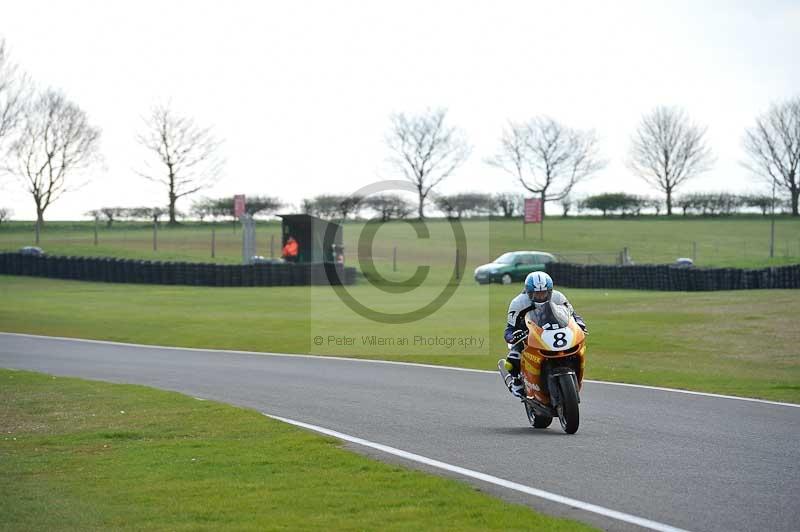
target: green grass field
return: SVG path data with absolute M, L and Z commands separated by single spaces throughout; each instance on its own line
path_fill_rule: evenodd
M 759 267 L 800 262 L 800 219 L 779 218 L 776 223 L 776 245 L 773 259 L 769 259 L 770 221 L 758 215 L 726 218 L 662 218 L 622 219 L 582 218 L 547 218 L 544 228 L 545 240 L 539 240 L 539 226 L 529 225 L 524 240 L 520 221 L 501 220 L 465 220 L 462 225 L 467 239 L 467 272 L 509 250 L 536 249 L 562 254 L 574 262 L 612 262 L 625 246 L 636 263 L 657 263 L 672 262 L 678 257 L 695 257 L 698 266 Z M 100 228 L 98 246 L 94 246 L 93 222 L 51 222 L 42 230 L 40 244 L 49 254 L 84 256 L 109 256 L 163 260 L 235 263 L 241 262 L 241 230 L 228 223 L 216 225 L 216 258 L 211 257 L 211 225 L 190 224 L 174 228 L 163 226 L 158 233 L 158 251 L 152 251 L 152 226 L 131 223 L 115 224 L 112 229 Z M 397 247 L 399 277 L 408 276 L 420 264 L 431 264 L 439 281 L 447 277 L 455 261 L 455 244 L 449 223 L 440 219 L 427 222 L 431 238 L 418 238 L 411 225 L 404 222 L 388 222 L 377 233 L 374 247 L 363 255 L 371 254 L 382 271 L 391 273 L 393 249 Z M 30 223 L 13 222 L 0 225 L 0 250 L 15 250 L 34 241 L 33 227 Z M 275 256 L 280 254 L 279 222 L 260 222 L 257 228 L 257 253 L 269 258 L 271 240 Z M 360 222 L 346 222 L 343 230 L 348 265 L 357 265 L 359 244 L 364 224 Z
M 0 370 L 0 453 L 3 477 L 0 487 L 0 531 L 65 530 L 539 530 L 570 531 L 592 530 L 580 523 L 540 515 L 523 506 L 512 505 L 483 494 L 468 485 L 395 466 L 383 464 L 345 450 L 332 438 L 322 437 L 270 419 L 257 412 L 137 386 L 91 382 L 18 371 Z
M 454 295 L 439 311 L 407 324 L 378 323 L 349 310 L 329 287 L 209 288 L 106 284 L 6 276 L 0 276 L 0 330 L 162 345 L 361 357 L 449 365 L 491 370 L 507 350 L 501 336 L 508 302 L 518 291 L 518 286 L 478 286 L 469 281 L 459 285 Z M 690 293 L 564 289 L 590 327 L 586 378 L 664 386 L 800 403 L 800 330 L 796 325 L 800 307 L 798 291 L 778 290 Z M 414 311 L 417 302 L 433 300 L 440 288 L 424 286 L 412 291 L 410 301 L 401 294 L 389 296 L 367 283 L 348 288 L 356 299 L 379 310 L 389 312 Z
M 507 507 L 464 486 L 372 462 L 337 449 L 335 443 L 262 418 L 255 413 L 155 391 L 0 371 L 0 450 L 11 479 L 0 486 L 0 529 L 262 529 L 266 528 L 425 529 L 543 528 L 573 530 L 577 525 L 544 520 L 533 514 L 509 522 Z M 419 265 L 429 265 L 432 271 L 420 286 L 391 289 L 362 281 L 344 290 L 372 312 L 409 313 L 408 323 L 383 323 L 349 308 L 331 287 L 211 288 L 107 284 L 0 275 L 0 331 L 175 346 L 330 355 L 417 362 L 492 370 L 507 350 L 501 336 L 508 303 L 520 286 L 477 286 L 471 278 L 472 269 L 511 249 L 534 249 L 562 253 L 579 262 L 609 262 L 625 246 L 637 263 L 666 262 L 695 253 L 698 266 L 758 267 L 800 262 L 800 220 L 780 219 L 776 225 L 776 258 L 768 259 L 769 222 L 756 216 L 725 219 L 547 219 L 543 242 L 532 225 L 524 241 L 519 222 L 473 220 L 463 223 L 467 244 L 466 271 L 459 283 L 449 284 L 456 248 L 448 221 L 429 221 L 430 238 L 418 239 L 411 224 L 396 221 L 380 228 L 370 251 L 380 274 L 394 281 L 408 279 Z M 662 386 L 800 403 L 800 291 L 778 290 L 690 293 L 563 289 L 590 327 L 585 378 Z M 108 256 L 210 262 L 211 227 L 195 225 L 160 230 L 158 251 L 152 251 L 152 228 L 124 224 L 100 232 L 100 245 L 93 246 L 93 224 L 50 223 L 42 234 L 41 246 L 50 254 Z M 242 235 L 227 224 L 216 227 L 216 262 L 239 263 Z M 34 243 L 31 224 L 13 223 L 0 225 L 0 251 Z M 362 224 L 350 221 L 344 228 L 348 265 L 357 265 Z M 258 253 L 269 257 L 270 235 L 279 235 L 277 223 L 262 223 L 257 229 Z M 423 310 L 448 284 L 454 291 L 439 309 Z M 313 501 L 311 508 L 297 504 L 298 498 Z M 392 254 L 397 247 L 397 271 L 393 271 Z M 498 378 L 498 395 L 506 393 Z

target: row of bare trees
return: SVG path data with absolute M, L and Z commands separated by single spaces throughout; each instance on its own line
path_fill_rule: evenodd
M 37 90 L 27 75 L 11 60 L 4 40 L 0 40 L 0 157 L 0 170 L 19 177 L 32 197 L 36 206 L 37 220 L 42 223 L 45 210 L 68 190 L 66 177 L 85 168 L 97 160 L 100 131 L 90 123 L 85 112 L 62 93 L 54 89 Z
M 104 207 L 88 211 L 84 214 L 91 217 L 96 221 L 103 221 L 108 228 L 111 228 L 116 221 L 151 221 L 156 224 L 160 223 L 162 217 L 168 213 L 167 209 L 160 207 Z
M 673 205 L 682 211 L 683 216 L 692 213 L 703 216 L 725 216 L 741 212 L 745 208 L 754 208 L 760 210 L 763 217 L 775 209 L 788 210 L 790 206 L 790 201 L 774 201 L 772 196 L 764 194 L 735 194 L 727 192 L 706 192 L 680 195 L 673 198 Z M 578 212 L 589 211 L 600 211 L 604 217 L 608 215 L 618 213 L 623 217 L 630 215 L 639 216 L 644 211 L 654 211 L 656 215 L 660 214 L 664 204 L 662 200 L 620 192 L 615 193 L 605 193 L 589 196 L 574 202 Z
M 68 191 L 81 186 L 72 179 L 100 161 L 100 129 L 91 123 L 86 112 L 62 92 L 52 88 L 38 89 L 18 65 L 11 61 L 5 41 L 0 39 L 0 173 L 13 175 L 21 181 L 35 203 L 38 223 L 43 223 L 46 210 Z M 166 209 L 170 224 L 176 222 L 176 201 L 194 193 L 209 185 L 218 177 L 222 162 L 218 155 L 220 143 L 210 129 L 199 126 L 193 119 L 177 115 L 167 106 L 159 105 L 152 108 L 135 140 L 147 151 L 138 175 L 165 186 L 168 200 Z
M 540 197 L 543 204 L 549 201 L 566 202 L 577 184 L 605 167 L 607 163 L 599 154 L 597 134 L 592 130 L 573 129 L 549 117 L 539 116 L 524 122 L 511 121 L 502 133 L 497 153 L 485 162 L 508 173 L 526 190 Z M 692 122 L 685 111 L 676 107 L 658 107 L 643 117 L 631 139 L 627 165 L 630 170 L 665 196 L 667 214 L 672 215 L 674 194 L 683 183 L 711 169 L 716 160 L 706 140 L 707 128 Z M 446 110 L 438 109 L 417 116 L 395 115 L 386 141 L 393 154 L 391 161 L 418 190 L 418 216 L 423 219 L 425 202 L 433 189 L 454 172 L 468 157 L 470 149 L 461 130 L 445 124 Z M 757 118 L 755 126 L 745 131 L 744 148 L 747 159 L 743 164 L 751 171 L 789 194 L 792 214 L 797 217 L 800 189 L 800 96 L 783 103 L 775 104 L 763 115 Z
M 67 177 L 79 173 L 100 160 L 100 130 L 91 124 L 85 111 L 56 89 L 39 90 L 9 58 L 4 40 L 0 42 L 0 169 L 19 178 L 33 198 L 39 222 L 43 222 L 45 211 L 69 189 Z M 604 168 L 608 161 L 600 156 L 596 132 L 572 128 L 544 115 L 524 121 L 510 121 L 501 134 L 497 152 L 484 162 L 508 173 L 525 190 L 538 196 L 543 203 L 557 201 L 566 204 L 576 185 Z M 199 125 L 193 118 L 179 115 L 168 106 L 158 104 L 145 118 L 136 139 L 147 154 L 137 172 L 140 176 L 163 186 L 167 194 L 166 208 L 170 224 L 177 222 L 177 202 L 217 182 L 224 162 L 220 156 L 221 142 L 210 128 Z M 692 122 L 684 110 L 674 107 L 658 107 L 643 117 L 632 137 L 627 162 L 629 169 L 666 196 L 666 214 L 672 214 L 674 193 L 684 182 L 711 169 L 716 159 L 706 140 L 707 128 Z M 391 155 L 389 161 L 415 188 L 417 195 L 417 216 L 424 219 L 424 209 L 435 189 L 467 160 L 472 150 L 463 131 L 447 123 L 447 110 L 435 109 L 417 115 L 392 114 L 385 141 Z M 790 196 L 792 214 L 797 216 L 800 190 L 800 97 L 774 105 L 744 132 L 745 166 Z M 306 205 L 304 210 L 325 213 L 343 207 L 319 197 L 314 205 Z M 387 215 L 399 216 L 398 205 L 383 198 Z M 459 207 L 438 203 L 447 212 L 458 212 Z
M 322 195 L 303 200 L 301 210 L 305 213 L 315 215 L 323 218 L 343 220 L 349 217 L 357 217 L 366 210 L 371 211 L 383 221 L 408 219 L 416 209 L 409 201 L 397 194 L 379 194 L 365 197 L 342 195 Z M 491 194 L 470 192 L 447 195 L 433 194 L 433 202 L 437 209 L 448 217 L 460 218 L 464 215 L 493 215 L 499 213 L 509 218 L 521 212 L 524 198 L 522 194 L 507 193 Z M 429 197 L 432 193 L 428 191 L 425 197 Z M 419 203 L 416 207 L 418 215 Z
M 716 160 L 705 140 L 707 128 L 692 123 L 684 111 L 676 108 L 659 107 L 643 118 L 632 140 L 629 167 L 639 176 L 666 195 L 667 215 L 673 214 L 673 195 L 677 187 L 694 176 L 710 170 Z M 800 96 L 781 103 L 773 104 L 766 113 L 756 118 L 755 125 L 745 130 L 743 143 L 746 159 L 741 163 L 756 176 L 788 194 L 792 216 L 798 216 L 798 197 L 800 193 Z M 684 212 L 693 205 L 714 205 L 713 195 L 695 195 L 683 197 L 681 207 Z M 731 205 L 722 209 L 732 208 L 737 200 L 730 194 Z
M 208 218 L 216 219 L 221 218 L 229 218 L 236 221 L 235 203 L 233 197 L 228 196 L 220 198 L 203 198 L 194 202 L 191 208 L 190 213 L 193 217 L 198 218 L 201 222 Z M 274 197 L 261 195 L 248 196 L 245 208 L 245 212 L 251 216 L 264 215 L 270 215 L 275 213 L 286 204 Z

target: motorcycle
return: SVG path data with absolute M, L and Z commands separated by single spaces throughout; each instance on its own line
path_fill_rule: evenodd
M 568 309 L 562 305 L 551 304 L 544 307 L 539 318 L 535 320 L 533 312 L 528 312 L 524 319 L 529 332 L 523 340 L 525 347 L 520 360 L 520 376 L 524 385 L 524 395 L 522 399 L 529 422 L 535 428 L 548 428 L 554 417 L 558 417 L 563 430 L 569 434 L 574 434 L 578 429 L 580 419 L 579 412 L 580 394 L 584 370 L 586 347 L 586 335 L 577 324 Z M 497 364 L 506 386 L 513 378 L 508 372 L 510 365 L 505 359 L 500 359 Z

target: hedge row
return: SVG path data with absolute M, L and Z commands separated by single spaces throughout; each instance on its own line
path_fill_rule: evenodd
M 202 263 L 166 262 L 111 258 L 56 256 L 34 256 L 17 253 L 0 253 L 0 274 L 21 275 L 90 281 L 151 284 L 233 287 L 246 286 L 287 286 L 341 284 L 354 284 L 357 269 L 327 264 L 307 264 L 273 263 L 246 265 L 226 265 Z
M 549 263 L 546 269 L 558 285 L 580 288 L 637 289 L 671 291 L 702 291 L 781 288 L 800 288 L 800 264 L 759 269 L 713 268 L 681 268 L 668 265 L 632 265 L 628 266 L 586 265 L 566 263 Z

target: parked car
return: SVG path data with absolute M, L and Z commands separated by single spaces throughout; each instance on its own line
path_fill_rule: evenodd
M 491 263 L 480 266 L 475 269 L 474 276 L 476 281 L 481 284 L 496 282 L 504 284 L 509 284 L 515 281 L 522 281 L 531 272 L 545 269 L 546 264 L 558 261 L 555 256 L 549 253 L 538 251 L 515 251 L 505 253 Z
M 39 247 L 33 246 L 26 246 L 19 249 L 19 253 L 23 255 L 28 255 L 41 256 L 45 254 L 43 250 Z

